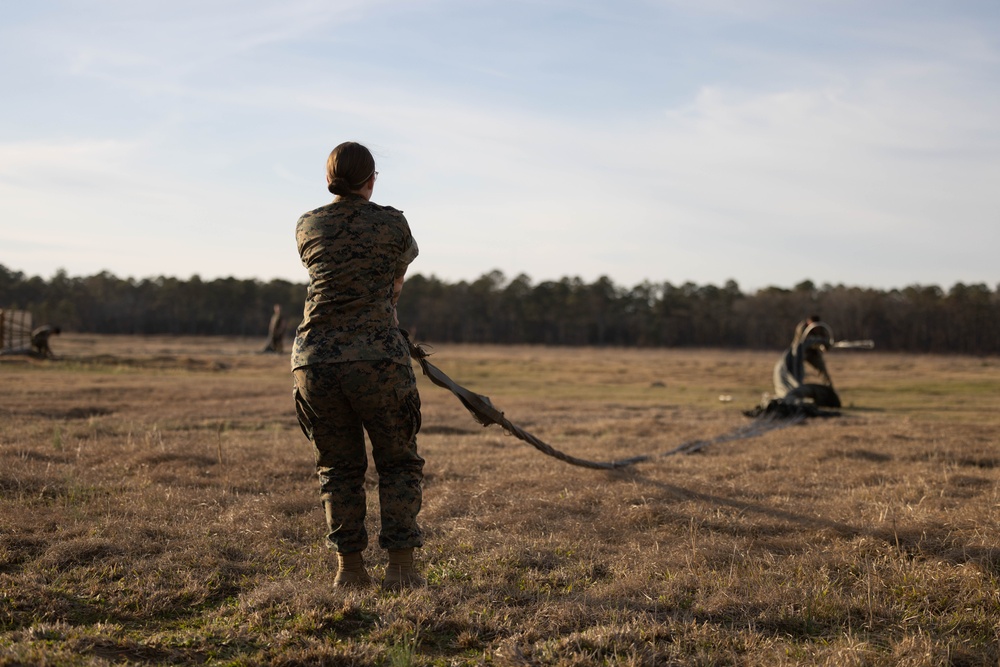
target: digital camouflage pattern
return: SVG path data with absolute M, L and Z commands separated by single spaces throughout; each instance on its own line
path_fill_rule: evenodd
M 416 437 L 421 425 L 420 402 L 412 366 L 382 360 L 313 365 L 293 371 L 295 383 L 294 397 L 299 424 L 316 447 L 316 461 L 331 542 L 341 554 L 362 551 L 367 547 L 365 481 L 367 458 L 363 431 L 367 431 L 377 471 L 381 526 L 378 542 L 382 548 L 395 550 L 422 546 L 423 540 L 416 519 L 421 507 L 423 459 L 417 454 Z
M 303 320 L 296 333 L 291 360 L 295 384 L 294 397 L 300 425 L 314 445 L 330 541 L 341 554 L 362 551 L 367 547 L 365 478 L 367 463 L 365 436 L 367 432 L 379 478 L 381 521 L 380 546 L 387 549 L 404 549 L 423 545 L 416 519 L 420 509 L 423 460 L 417 453 L 416 436 L 420 426 L 420 403 L 406 341 L 396 321 L 392 287 L 396 279 L 401 278 L 419 251 L 402 212 L 374 204 L 359 195 L 347 195 L 302 216 L 296 226 L 297 247 L 310 278 Z
M 331 203 L 303 215 L 297 222 L 296 238 L 299 254 L 310 278 L 302 322 L 298 328 L 291 357 L 292 369 L 320 363 L 385 359 L 409 366 L 410 361 L 407 344 L 398 329 L 391 297 L 394 279 L 404 274 L 408 265 L 417 257 L 418 249 L 403 213 L 390 207 L 377 205 L 357 195 L 339 196 Z

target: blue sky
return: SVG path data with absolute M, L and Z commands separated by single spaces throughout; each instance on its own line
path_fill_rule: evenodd
M 36 0 L 0 3 L 0 264 L 33 275 L 110 273 L 140 278 L 155 275 L 307 280 L 294 248 L 293 228 L 299 214 L 328 202 L 323 170 L 329 149 L 344 140 L 361 141 L 375 152 L 380 174 L 373 200 L 404 210 L 422 251 L 410 271 L 458 282 L 498 269 L 510 278 L 525 272 L 534 282 L 571 276 L 631 286 L 645 280 L 720 284 L 733 278 L 746 290 L 803 281 L 889 288 L 913 284 L 1000 283 L 1000 4 L 994 2 L 906 0 L 565 0 L 280 0 Z

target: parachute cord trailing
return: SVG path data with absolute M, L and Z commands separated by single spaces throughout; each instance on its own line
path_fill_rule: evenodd
M 624 468 L 639 463 L 678 454 L 690 454 L 713 444 L 756 437 L 770 431 L 801 423 L 808 415 L 803 412 L 786 415 L 777 414 L 772 411 L 763 410 L 755 414 L 745 413 L 755 418 L 753 422 L 710 440 L 699 439 L 686 442 L 671 450 L 659 454 L 643 455 L 612 461 L 594 461 L 578 458 L 557 450 L 530 433 L 519 427 L 506 418 L 503 412 L 494 407 L 489 398 L 471 391 L 458 384 L 426 359 L 429 355 L 423 346 L 412 343 L 404 330 L 412 357 L 419 363 L 423 373 L 433 384 L 449 390 L 460 400 L 476 421 L 485 427 L 495 424 L 501 426 L 505 432 L 531 445 L 543 453 L 569 464 L 585 468 L 611 470 Z
M 725 442 L 754 438 L 768 432 L 799 424 L 806 420 L 806 414 L 802 413 L 787 418 L 783 418 L 772 415 L 763 415 L 754 417 L 754 421 L 725 434 L 720 435 L 710 440 L 701 439 L 689 441 L 663 453 L 656 455 L 656 459 L 678 454 L 691 454 L 708 446 Z

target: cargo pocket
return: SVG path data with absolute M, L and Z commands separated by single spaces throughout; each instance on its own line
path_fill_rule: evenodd
M 309 416 L 310 411 L 308 405 L 300 395 L 298 387 L 295 386 L 292 393 L 295 404 L 297 419 L 300 427 L 305 436 L 312 442 L 313 436 L 312 423 Z
M 420 429 L 422 424 L 421 409 L 421 403 L 418 391 L 414 383 L 396 388 L 397 397 L 406 414 L 411 427 L 410 439 L 416 436 Z

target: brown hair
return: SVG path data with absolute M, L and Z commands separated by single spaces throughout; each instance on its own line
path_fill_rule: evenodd
M 333 149 L 328 158 L 327 165 L 328 190 L 335 195 L 345 195 L 359 190 L 375 172 L 375 161 L 369 150 L 364 146 L 355 142 L 344 142 Z

